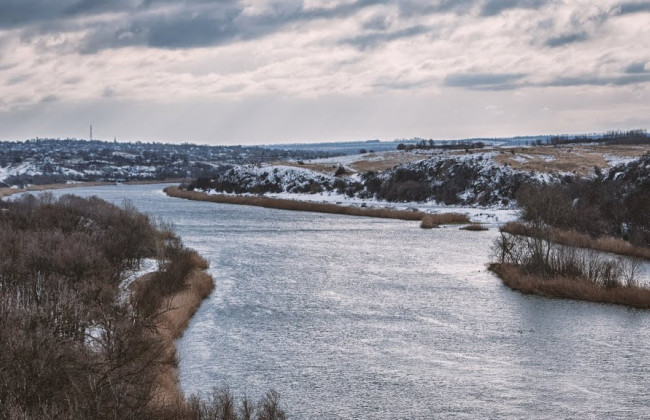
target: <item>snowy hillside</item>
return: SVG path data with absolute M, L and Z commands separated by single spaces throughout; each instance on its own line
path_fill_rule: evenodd
M 606 149 L 604 153 L 582 145 L 583 149 L 572 149 L 568 151 L 564 148 L 506 150 L 493 148 L 480 151 L 464 152 L 417 151 L 401 153 L 401 158 L 396 157 L 395 152 L 370 154 L 311 160 L 299 163 L 289 162 L 283 165 L 242 165 L 229 167 L 189 184 L 189 188 L 219 193 L 243 193 L 291 196 L 305 200 L 305 194 L 328 195 L 339 201 L 341 197 L 363 201 L 381 201 L 391 203 L 434 203 L 448 205 L 495 207 L 513 207 L 516 193 L 520 186 L 527 183 L 547 184 L 552 183 L 567 184 L 583 174 L 589 177 L 604 176 L 637 176 L 649 156 L 639 157 L 647 148 Z M 569 151 L 574 162 L 569 166 L 565 161 Z M 406 162 L 389 167 L 385 164 L 400 161 Z M 595 169 L 594 161 L 603 167 Z M 610 162 L 617 165 L 609 169 Z M 598 154 L 599 161 L 593 157 Z

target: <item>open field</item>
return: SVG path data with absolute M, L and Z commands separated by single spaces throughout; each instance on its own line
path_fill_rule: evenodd
M 372 171 L 381 171 L 389 169 L 399 165 L 423 160 L 429 157 L 427 154 L 421 154 L 399 151 L 392 152 L 370 153 L 350 156 L 346 156 L 331 158 L 317 159 L 300 164 L 294 161 L 282 162 L 275 162 L 270 165 L 278 165 L 298 167 L 315 171 L 328 175 L 333 175 L 339 166 L 344 166 L 348 171 L 347 175 L 357 172 Z
M 502 165 L 506 165 L 518 170 L 555 173 L 560 172 L 568 172 L 584 176 L 592 173 L 595 166 L 604 169 L 610 168 L 612 164 L 622 160 L 636 158 L 650 151 L 650 147 L 639 145 L 562 145 L 557 147 L 551 146 L 520 147 L 508 149 L 501 149 L 500 154 L 493 159 Z
M 491 158 L 499 164 L 508 166 L 516 170 L 531 171 L 547 173 L 572 173 L 583 176 L 593 173 L 595 167 L 603 169 L 609 168 L 617 163 L 636 158 L 650 151 L 650 147 L 646 145 L 601 145 L 584 145 L 534 146 L 506 148 L 497 148 L 487 147 L 482 149 L 456 150 L 447 151 L 437 150 L 395 151 L 344 156 L 306 161 L 301 164 L 294 161 L 275 162 L 270 165 L 278 165 L 298 167 L 333 176 L 338 166 L 344 166 L 348 172 L 344 175 L 350 175 L 357 172 L 372 171 L 382 171 L 404 164 L 424 160 L 436 156 L 455 156 L 478 155 L 489 153 L 497 155 Z
M 168 187 L 163 190 L 170 196 L 199 201 L 205 201 L 228 204 L 250 205 L 262 207 L 287 210 L 317 212 L 334 214 L 395 219 L 415 221 L 421 221 L 425 216 L 438 218 L 443 223 L 469 223 L 469 219 L 466 215 L 455 214 L 437 214 L 433 215 L 418 211 L 371 208 L 363 207 L 343 206 L 326 203 L 321 203 L 253 196 L 231 195 L 212 195 L 200 192 L 183 190 L 177 187 Z

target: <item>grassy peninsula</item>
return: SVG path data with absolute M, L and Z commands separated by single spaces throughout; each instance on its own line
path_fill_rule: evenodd
M 190 191 L 177 187 L 167 187 L 163 190 L 168 196 L 198 201 L 205 201 L 218 203 L 247 205 L 286 210 L 315 212 L 346 215 L 394 219 L 413 221 L 421 221 L 426 216 L 431 223 L 438 224 L 460 224 L 469 223 L 469 219 L 466 215 L 457 213 L 432 214 L 416 211 L 379 208 L 346 206 L 327 203 L 321 203 L 246 195 L 209 194 L 196 191 Z

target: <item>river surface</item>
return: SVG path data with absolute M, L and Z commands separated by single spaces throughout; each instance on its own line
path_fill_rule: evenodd
M 96 195 L 119 204 L 128 198 L 139 210 L 172 223 L 185 244 L 207 258 L 218 287 L 193 318 L 183 337 L 178 341 L 181 385 L 186 394 L 208 392 L 212 387 L 228 385 L 236 394 L 258 398 L 270 388 L 277 389 L 290 419 L 509 418 L 648 418 L 650 395 L 650 313 L 617 306 L 540 298 L 511 291 L 485 269 L 496 232 L 461 232 L 456 226 L 424 231 L 414 222 L 295 212 L 183 200 L 165 196 L 160 185 L 79 188 L 53 191 L 57 194 Z

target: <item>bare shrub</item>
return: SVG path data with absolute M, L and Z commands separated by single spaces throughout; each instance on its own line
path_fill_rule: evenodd
M 237 407 L 236 398 L 232 392 L 227 387 L 223 388 L 214 388 L 211 394 L 205 398 L 201 398 L 193 394 L 188 400 L 188 418 L 195 420 L 211 420 L 215 419 L 222 420 L 286 420 L 286 415 L 279 402 L 280 398 L 279 394 L 274 390 L 269 390 L 266 394 L 257 404 L 253 404 L 245 395 L 240 401 L 239 407 Z
M 208 263 L 194 251 L 186 249 L 170 229 L 158 232 L 147 217 L 138 213 L 128 204 L 122 209 L 96 198 L 84 199 L 66 195 L 56 201 L 50 194 L 39 198 L 27 196 L 14 202 L 0 202 L 0 418 L 136 418 L 140 419 L 185 418 L 186 408 L 184 398 L 178 389 L 176 372 L 177 362 L 173 337 L 178 337 L 189 319 L 214 286 L 211 277 L 202 271 Z M 156 255 L 164 261 L 163 271 L 145 276 L 134 283 L 134 292 L 124 304 L 118 297 L 119 285 L 125 269 L 138 267 L 141 260 Z
M 501 226 L 500 230 L 514 235 L 532 236 L 542 236 L 547 237 L 555 243 L 575 247 L 592 249 L 635 258 L 641 258 L 650 259 L 650 249 L 646 247 L 636 246 L 620 238 L 609 236 L 602 236 L 597 238 L 593 238 L 587 234 L 578 232 L 574 230 L 565 230 L 549 227 L 540 228 L 527 224 L 516 222 L 509 222 Z
M 650 290 L 640 287 L 637 280 L 639 261 L 627 260 L 613 257 L 589 250 L 554 244 L 548 238 L 543 239 L 539 233 L 532 236 L 512 235 L 502 231 L 500 236 L 495 242 L 492 249 L 493 256 L 497 262 L 489 267 L 509 286 L 525 293 L 534 293 L 546 296 L 570 298 L 624 304 L 636 307 L 650 308 Z M 631 289 L 625 293 L 621 289 Z

